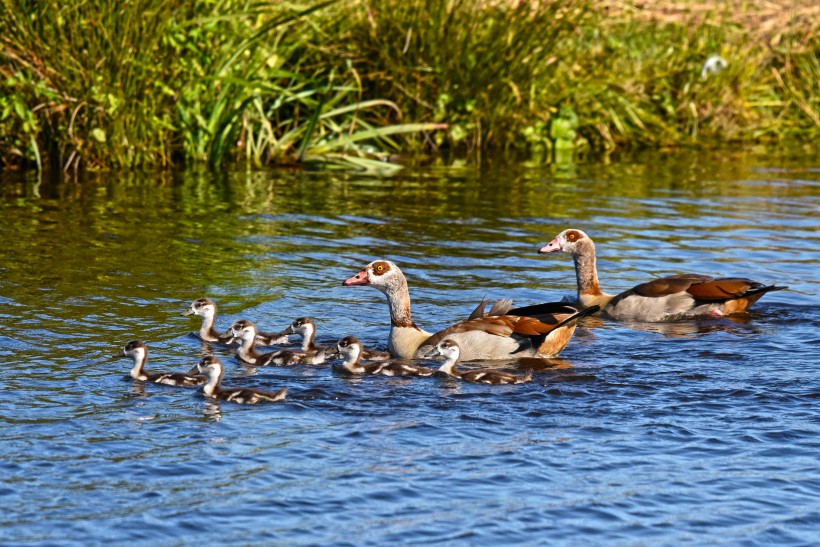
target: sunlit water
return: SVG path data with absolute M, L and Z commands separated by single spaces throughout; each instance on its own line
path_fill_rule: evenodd
M 0 203 L 0 390 L 0 535 L 4 544 L 420 544 L 816 544 L 820 539 L 820 282 L 820 157 L 804 150 L 791 154 L 655 154 L 612 165 L 579 166 L 573 175 L 506 165 L 483 170 L 414 168 L 388 179 L 352 174 L 286 172 L 156 175 L 103 174 L 80 182 L 38 183 L 33 175 L 3 179 Z M 179 315 L 192 299 L 208 296 L 220 304 L 219 328 L 246 317 L 267 330 L 281 330 L 296 316 L 315 316 L 322 344 L 351 334 L 383 348 L 390 320 L 383 295 L 368 287 L 343 288 L 340 283 L 374 258 L 399 262 L 410 280 L 415 322 L 431 331 L 463 318 L 481 298 L 510 297 L 522 305 L 573 297 L 575 280 L 570 257 L 535 254 L 538 247 L 568 226 L 585 229 L 597 242 L 602 285 L 614 293 L 657 275 L 685 272 L 747 277 L 791 288 L 764 296 L 747 318 L 646 326 L 588 320 L 559 358 L 542 364 L 530 384 L 511 386 L 472 385 L 439 379 L 348 378 L 324 366 L 254 369 L 240 365 L 226 348 L 212 348 L 228 366 L 225 384 L 290 389 L 287 402 L 253 407 L 207 401 L 197 389 L 147 385 L 126 378 L 129 362 L 110 358 L 128 339 L 146 340 L 152 370 L 186 370 L 208 349 L 189 333 L 198 329 L 198 319 Z

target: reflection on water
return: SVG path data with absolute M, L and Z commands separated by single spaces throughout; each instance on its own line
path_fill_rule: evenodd
M 96 174 L 78 182 L 38 181 L 32 174 L 7 177 L 0 185 L 0 350 L 3 366 L 0 521 L 7 543 L 99 542 L 190 543 L 524 543 L 680 543 L 720 536 L 733 543 L 814 543 L 820 509 L 817 465 L 818 283 L 820 172 L 816 150 L 794 154 L 658 153 L 608 165 L 578 165 L 574 177 L 500 164 L 478 170 L 429 167 L 382 179 L 351 173 L 279 172 Z M 437 378 L 349 377 L 324 366 L 250 367 L 237 363 L 232 348 L 198 342 L 199 318 L 178 316 L 193 299 L 208 296 L 219 303 L 218 331 L 243 318 L 278 331 L 300 316 L 314 316 L 320 345 L 354 334 L 367 345 L 384 347 L 390 319 L 384 297 L 375 290 L 345 291 L 340 282 L 376 257 L 395 260 L 408 276 L 416 323 L 431 331 L 463 319 L 481 299 L 512 298 L 519 306 L 575 297 L 575 276 L 571 260 L 538 256 L 537 248 L 567 226 L 581 227 L 596 240 L 602 287 L 615 294 L 652 276 L 684 272 L 745 276 L 791 288 L 764 296 L 748 316 L 655 324 L 621 324 L 599 318 L 586 318 L 559 358 L 494 364 L 536 371 L 532 383 L 510 386 L 477 385 Z M 108 357 L 135 337 L 149 344 L 151 371 L 185 370 L 209 352 L 227 364 L 225 384 L 290 389 L 287 403 L 251 407 L 210 400 L 196 389 L 161 386 L 125 379 L 128 364 Z

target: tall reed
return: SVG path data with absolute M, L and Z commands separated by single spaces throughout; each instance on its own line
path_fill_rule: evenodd
M 98 168 L 166 164 L 185 161 L 207 162 L 215 167 L 227 159 L 244 158 L 256 164 L 272 161 L 324 160 L 337 162 L 351 156 L 358 167 L 368 164 L 363 143 L 375 144 L 375 150 L 397 149 L 389 134 L 436 129 L 440 124 L 375 127 L 395 105 L 383 100 L 362 101 L 354 72 L 325 65 L 302 68 L 300 59 L 310 35 L 305 19 L 336 2 L 326 0 L 298 9 L 289 4 L 234 0 L 181 4 L 175 0 L 92 0 L 67 4 L 53 0 L 37 3 L 20 0 L 3 0 L 0 28 L 3 49 L 0 55 L 0 113 L 6 123 L 0 131 L 1 156 L 6 160 L 47 158 L 52 165 L 63 168 Z

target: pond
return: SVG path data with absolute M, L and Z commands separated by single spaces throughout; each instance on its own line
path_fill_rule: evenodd
M 38 181 L 36 174 L 5 175 L 0 184 L 0 355 L 2 359 L 0 524 L 4 544 L 289 544 L 383 545 L 390 543 L 489 544 L 816 544 L 820 539 L 820 278 L 820 154 L 814 149 L 653 153 L 563 170 L 494 163 L 481 169 L 449 167 L 408 168 L 389 178 L 353 173 L 294 171 L 89 175 L 82 180 Z M 581 228 L 596 240 L 602 287 L 616 293 L 656 276 L 682 272 L 745 277 L 790 288 L 765 295 L 748 316 L 629 326 L 606 319 L 585 319 L 561 356 L 538 364 L 531 383 L 509 386 L 479 385 L 440 378 L 345 377 L 329 366 L 251 367 L 238 363 L 229 347 L 204 345 L 194 336 L 199 318 L 179 315 L 194 299 L 207 296 L 219 304 L 218 329 L 244 317 L 267 330 L 283 330 L 295 317 L 313 316 L 323 345 L 354 334 L 368 345 L 384 348 L 391 319 L 383 295 L 370 287 L 342 287 L 341 283 L 375 258 L 394 260 L 407 274 L 416 324 L 433 331 L 466 317 L 480 299 L 512 298 L 519 306 L 575 297 L 575 276 L 571 258 L 562 254 L 538 255 L 537 249 L 567 227 Z M 287 401 L 254 406 L 210 401 L 197 389 L 145 384 L 127 377 L 131 362 L 111 357 L 133 338 L 147 342 L 151 371 L 186 370 L 211 351 L 226 364 L 225 385 L 288 389 Z

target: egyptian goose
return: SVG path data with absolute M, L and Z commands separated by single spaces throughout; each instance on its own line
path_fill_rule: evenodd
M 216 331 L 214 327 L 217 313 L 217 306 L 213 301 L 207 298 L 199 298 L 191 303 L 189 307 L 180 314 L 185 316 L 194 315 L 200 315 L 203 319 L 198 335 L 203 341 L 230 344 L 234 338 L 230 331 L 221 334 Z M 289 343 L 287 334 L 283 332 L 275 333 L 257 332 L 255 345 L 262 346 L 267 346 L 285 344 Z
M 301 334 L 303 341 L 300 349 L 283 349 L 269 353 L 263 354 L 256 352 L 254 348 L 256 337 L 256 327 L 251 321 L 245 320 L 236 321 L 231 328 L 231 334 L 240 341 L 240 346 L 236 353 L 237 358 L 247 363 L 258 366 L 279 365 L 293 365 L 301 363 L 312 364 L 322 364 L 325 360 L 330 348 L 315 344 L 315 322 L 310 318 L 305 317 L 294 320 L 288 329 L 295 333 Z
M 599 287 L 594 241 L 581 230 L 567 229 L 558 234 L 551 242 L 540 248 L 539 253 L 562 252 L 570 254 L 573 258 L 576 271 L 579 304 L 583 306 L 599 305 L 605 314 L 615 319 L 648 322 L 656 322 L 698 316 L 712 316 L 716 317 L 746 312 L 751 305 L 768 292 L 788 288 L 780 286 L 767 285 L 744 278 L 717 278 L 696 274 L 680 274 L 661 278 L 638 285 L 615 296 L 604 293 Z
M 438 370 L 449 376 L 473 383 L 502 384 L 515 384 L 529 382 L 532 378 L 532 370 L 524 374 L 518 374 L 501 370 L 485 368 L 467 371 L 456 370 L 456 366 L 460 360 L 460 347 L 454 340 L 447 338 L 437 344 L 429 354 L 430 357 L 443 356 L 445 361 Z
M 342 367 L 348 372 L 354 374 L 379 374 L 389 376 L 431 376 L 435 371 L 430 368 L 415 364 L 406 360 L 393 360 L 370 362 L 362 362 L 362 355 L 363 346 L 359 340 L 351 335 L 338 341 L 337 348 L 343 359 Z
M 204 356 L 192 370 L 208 378 L 202 390 L 207 397 L 243 404 L 256 404 L 262 402 L 272 402 L 284 400 L 288 392 L 286 387 L 273 392 L 250 388 L 221 388 L 221 382 L 224 371 L 222 363 L 214 356 Z
M 580 312 L 573 307 L 561 304 L 549 304 L 522 309 L 532 311 L 532 316 L 516 310 L 504 315 L 478 317 L 462 321 L 434 334 L 422 330 L 412 321 L 410 296 L 406 278 L 397 265 L 390 261 L 378 260 L 367 265 L 358 273 L 343 282 L 343 286 L 371 285 L 386 295 L 390 311 L 391 327 L 388 339 L 388 350 L 393 357 L 408 359 L 421 357 L 444 338 L 449 337 L 457 341 L 461 347 L 463 358 L 468 360 L 499 359 L 534 357 L 545 358 L 555 356 L 567 345 L 574 331 L 578 319 L 597 310 Z M 543 314 L 538 309 L 546 310 Z
M 133 360 L 133 364 L 130 375 L 133 379 L 174 386 L 196 386 L 204 384 L 207 380 L 206 376 L 187 374 L 179 372 L 157 373 L 150 374 L 145 371 L 145 365 L 147 361 L 147 348 L 145 344 L 138 340 L 134 340 L 127 343 L 116 357 L 129 357 Z
M 315 322 L 310 318 L 305 317 L 296 319 L 282 332 L 286 334 L 295 334 L 303 337 L 303 348 L 308 347 L 312 349 L 324 348 L 314 343 L 316 332 Z M 368 361 L 385 361 L 391 358 L 389 352 L 365 347 L 362 344 L 360 353 L 362 359 Z M 311 340 L 305 340 L 305 336 L 311 337 Z

